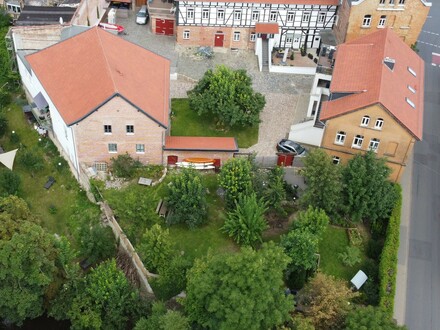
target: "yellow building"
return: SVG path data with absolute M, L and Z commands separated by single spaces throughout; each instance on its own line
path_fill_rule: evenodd
M 344 162 L 359 152 L 365 152 L 370 149 L 375 151 L 379 157 L 386 157 L 388 165 L 392 169 L 391 180 L 399 181 L 416 141 L 422 139 L 423 129 L 424 64 L 422 59 L 412 51 L 389 27 L 339 46 L 330 88 L 331 93 L 328 101 L 323 102 L 319 120 L 326 122 L 321 145 L 332 158 L 335 163 Z
M 348 25 L 346 37 L 346 41 L 350 41 L 357 38 L 387 27 L 391 28 L 407 45 L 411 45 L 416 42 L 427 17 L 430 8 L 432 4 L 426 0 L 351 0 L 351 5 Z

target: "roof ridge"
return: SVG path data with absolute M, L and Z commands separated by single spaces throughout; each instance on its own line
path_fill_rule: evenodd
M 101 29 L 97 27 L 95 27 L 97 36 L 99 41 L 100 48 L 103 54 L 103 56 L 105 60 L 105 66 L 108 72 L 108 74 L 110 78 L 113 85 L 114 91 L 114 93 L 119 93 L 118 89 L 115 82 L 113 75 L 110 69 L 110 65 L 105 51 L 104 50 L 104 46 L 101 37 L 100 32 L 98 32 L 98 28 L 100 31 Z M 102 30 L 103 33 L 109 33 L 111 32 L 107 32 Z

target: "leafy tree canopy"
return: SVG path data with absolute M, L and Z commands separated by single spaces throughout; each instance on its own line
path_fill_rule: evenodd
M 307 210 L 298 213 L 297 217 L 293 223 L 292 228 L 297 231 L 308 232 L 315 236 L 319 241 L 329 225 L 329 218 L 326 214 L 324 210 L 316 208 L 309 206 Z
M 21 186 L 21 179 L 19 175 L 5 167 L 1 168 L 0 169 L 0 197 L 6 197 L 9 195 L 14 195 L 18 194 L 19 191 Z
M 190 319 L 209 329 L 267 329 L 280 324 L 288 320 L 290 312 L 293 308 L 293 299 L 284 294 L 282 276 L 289 259 L 280 248 L 271 243 L 263 245 L 261 250 L 255 251 L 250 248 L 243 248 L 239 254 L 225 254 L 213 255 L 209 253 L 206 257 L 196 260 L 195 264 L 188 274 L 187 296 L 183 303 Z
M 15 232 L 18 232 L 21 226 L 24 221 L 28 221 L 37 223 L 39 221 L 32 214 L 26 202 L 22 199 L 18 197 L 13 195 L 9 195 L 8 197 L 0 198 L 0 240 L 9 240 Z
M 219 183 L 221 187 L 225 189 L 226 193 L 226 201 L 227 207 L 232 208 L 235 206 L 235 202 L 238 200 L 240 195 L 248 195 L 252 190 L 252 172 L 251 174 L 252 167 L 251 163 L 247 159 L 241 158 L 232 158 L 225 163 L 222 167 L 219 177 Z
M 252 88 L 251 78 L 246 74 L 245 70 L 233 70 L 224 66 L 219 66 L 214 70 L 208 70 L 192 91 L 188 92 L 190 107 L 200 115 L 206 113 L 213 115 L 218 119 L 218 123 L 224 126 L 249 126 L 259 124 L 259 115 L 265 105 L 265 99 L 263 95 L 259 93 L 255 93 Z
M 167 263 L 168 263 L 173 251 L 173 244 L 170 237 L 168 229 L 163 229 L 159 224 L 154 224 L 151 229 L 147 229 L 143 235 L 142 242 L 139 247 L 139 252 L 145 265 L 150 271 L 154 272 L 161 268 Z
M 135 330 L 187 330 L 191 329 L 188 318 L 181 314 L 180 312 L 171 310 L 167 310 L 165 306 L 162 302 L 154 302 L 152 308 L 152 314 L 147 318 L 144 317 L 138 320 L 134 329 Z
M 346 320 L 345 330 L 368 330 L 372 329 L 389 330 L 403 330 L 408 329 L 404 326 L 399 326 L 381 309 L 377 307 L 370 306 L 366 307 L 360 307 L 356 308 L 349 313 Z
M 291 259 L 291 261 L 289 265 L 289 269 L 293 271 L 314 269 L 316 266 L 317 257 L 316 259 L 316 253 L 318 250 L 318 240 L 316 236 L 309 232 L 305 231 L 292 230 L 286 235 L 282 235 L 280 244 L 284 249 L 286 253 Z

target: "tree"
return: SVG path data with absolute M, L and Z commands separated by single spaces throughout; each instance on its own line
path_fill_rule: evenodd
M 38 219 L 33 216 L 26 202 L 22 199 L 14 195 L 10 195 L 4 198 L 0 197 L 0 240 L 9 240 L 14 233 L 18 232 L 22 224 L 26 221 L 38 223 Z
M 392 210 L 397 199 L 397 195 L 392 184 L 388 179 L 391 170 L 386 164 L 384 159 L 376 158 L 376 154 L 373 151 L 369 151 L 363 155 L 359 154 L 351 159 L 343 170 L 344 198 L 344 204 L 346 207 L 346 213 L 350 216 L 352 221 L 357 222 L 363 219 L 368 219 L 372 221 L 388 218 Z
M 289 327 L 293 330 L 315 330 L 315 327 L 314 327 L 312 322 L 311 319 L 305 317 L 301 314 L 297 314 L 293 316 L 291 322 L 291 327 Z
M 222 168 L 219 177 L 219 183 L 221 187 L 225 189 L 225 196 L 226 204 L 228 208 L 233 208 L 240 195 L 248 195 L 252 190 L 252 177 L 251 170 L 252 166 L 250 162 L 246 159 L 242 158 L 232 158 L 225 163 Z
M 251 78 L 246 74 L 245 70 L 233 70 L 224 66 L 219 66 L 214 70 L 208 70 L 192 91 L 188 92 L 190 107 L 200 115 L 206 113 L 216 118 L 218 123 L 223 126 L 250 126 L 259 124 L 259 115 L 265 105 L 265 99 L 263 94 L 253 92 Z
M 133 289 L 122 271 L 117 268 L 115 260 L 113 259 L 100 264 L 97 268 L 92 270 L 84 279 L 82 283 L 81 288 L 73 300 L 70 309 L 67 314 L 72 324 L 72 329 L 125 329 L 127 323 L 131 318 L 139 303 L 139 295 Z
M 151 227 L 152 228 L 146 230 L 142 238 L 142 240 L 138 250 L 146 267 L 151 271 L 154 272 L 156 271 L 166 264 L 169 260 L 173 250 L 173 245 L 169 233 L 169 229 L 162 229 L 161 225 L 156 224 Z
M 278 166 L 271 170 L 269 177 L 268 185 L 267 189 L 265 193 L 265 199 L 268 205 L 272 208 L 279 212 L 283 212 L 281 204 L 286 198 L 286 192 L 284 186 L 284 171 L 282 167 Z
M 115 239 L 112 231 L 110 227 L 105 227 L 100 224 L 96 224 L 91 227 L 91 223 L 83 222 L 80 231 L 80 245 L 79 249 L 80 255 L 86 257 L 91 264 L 93 264 L 99 261 L 105 260 L 114 256 L 117 248 Z
M 333 329 L 341 327 L 350 308 L 350 300 L 357 295 L 349 289 L 344 281 L 336 279 L 331 276 L 325 275 L 321 273 L 317 273 L 317 275 L 297 294 L 298 304 L 303 308 L 305 316 L 311 319 L 316 329 Z
M 34 171 L 39 171 L 44 168 L 44 160 L 42 156 L 33 150 L 25 149 L 19 153 L 19 161 L 27 170 Z
M 280 245 L 284 249 L 285 253 L 292 259 L 289 265 L 289 271 L 297 271 L 314 269 L 316 266 L 317 257 L 316 259 L 316 253 L 318 250 L 318 240 L 316 236 L 311 233 L 306 231 L 292 230 L 286 235 L 282 235 Z
M 360 307 L 356 308 L 349 313 L 346 320 L 345 330 L 368 330 L 372 329 L 389 330 L 403 330 L 408 329 L 404 326 L 398 326 L 381 308 L 370 306 L 365 307 Z
M 284 294 L 282 275 L 288 263 L 289 259 L 280 248 L 271 243 L 263 245 L 262 249 L 258 251 L 247 248 L 243 248 L 240 253 L 232 254 L 220 254 L 214 255 L 210 253 L 205 257 L 197 260 L 188 274 L 187 296 L 183 303 L 188 316 L 193 321 L 209 329 L 267 329 L 283 323 L 289 319 L 289 313 L 293 308 L 293 298 Z
M 111 167 L 117 177 L 127 178 L 131 178 L 133 177 L 136 170 L 138 168 L 142 165 L 139 161 L 134 159 L 127 153 L 126 154 L 120 155 L 119 155 L 115 158 L 111 158 Z
M 43 314 L 44 308 L 44 300 L 47 289 L 53 283 L 56 271 L 55 260 L 57 257 L 57 251 L 54 246 L 54 237 L 45 232 L 41 226 L 25 221 L 20 226 L 19 231 L 14 233 L 10 239 L 0 240 L 0 297 L 0 317 L 11 322 L 19 325 L 27 318 L 33 319 Z
M 239 245 L 248 245 L 252 246 L 255 242 L 262 242 L 262 232 L 269 227 L 264 217 L 264 214 L 267 209 L 266 204 L 262 199 L 258 200 L 255 193 L 248 196 L 240 196 L 238 202 L 237 200 L 235 209 L 227 214 L 227 218 L 221 230 L 234 239 Z
M 302 197 L 303 202 L 307 205 L 311 205 L 317 208 L 323 209 L 329 215 L 333 216 L 337 213 L 340 206 L 341 190 L 340 177 L 341 179 L 340 167 L 333 164 L 330 157 L 322 149 L 314 149 L 305 157 L 304 162 L 305 166 L 302 173 L 307 182 L 307 187 Z
M 162 302 L 154 302 L 152 308 L 152 314 L 148 318 L 142 317 L 136 324 L 134 330 L 189 330 L 190 326 L 188 318 L 181 314 L 180 312 L 171 310 L 167 310 L 165 306 Z
M 166 199 L 169 206 L 172 210 L 172 214 L 168 216 L 167 221 L 168 224 L 185 223 L 192 229 L 203 223 L 206 219 L 207 212 L 206 191 L 202 184 L 200 175 L 193 169 L 184 169 L 177 175 L 173 176 L 172 180 L 169 186 L 168 195 Z
M 0 112 L 0 138 L 4 136 L 8 129 L 8 121 L 4 113 Z M 6 104 L 6 102 L 1 100 L 3 99 L 2 98 L 0 94 L 0 110 L 2 105 Z M 0 89 L 0 93 L 2 92 Z
M 297 217 L 292 225 L 292 229 L 304 232 L 309 232 L 317 238 L 317 240 L 321 240 L 322 236 L 325 232 L 327 228 L 329 223 L 329 219 L 324 210 L 316 208 L 309 206 L 307 210 L 298 213 Z
M 183 256 L 179 255 L 174 257 L 168 262 L 164 264 L 159 268 L 159 272 L 160 276 L 156 279 L 154 279 L 154 287 L 159 289 L 154 291 L 157 298 L 166 301 L 180 293 L 186 288 L 187 279 L 186 277 L 187 271 L 192 267 L 192 262 Z
M 9 195 L 15 195 L 19 192 L 21 184 L 21 180 L 19 175 L 12 171 L 7 168 L 0 168 L 0 197 L 3 196 L 5 197 Z

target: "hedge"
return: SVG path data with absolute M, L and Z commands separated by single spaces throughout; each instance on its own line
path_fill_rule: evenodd
M 396 281 L 398 257 L 400 226 L 401 217 L 402 195 L 400 185 L 395 184 L 395 188 L 398 195 L 398 199 L 390 217 L 386 234 L 386 237 L 382 253 L 381 254 L 379 266 L 379 305 L 391 318 L 393 315 L 394 301 L 396 286 Z

